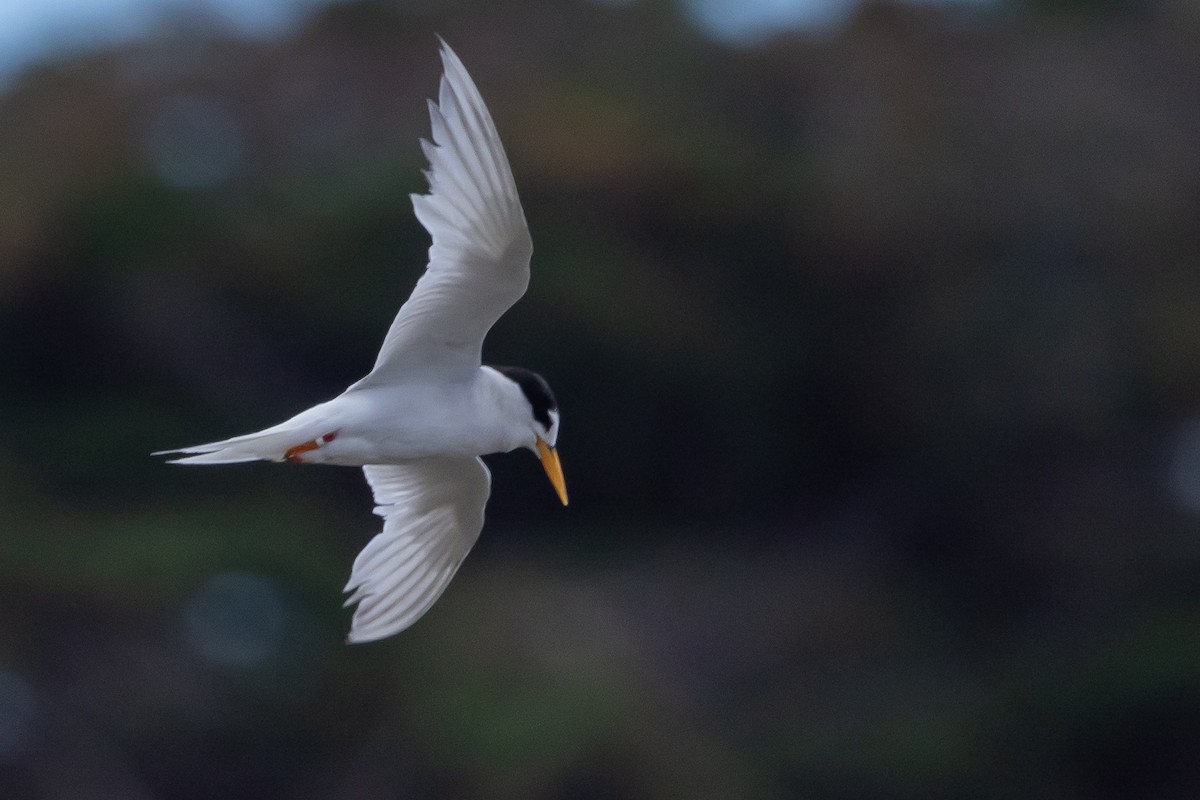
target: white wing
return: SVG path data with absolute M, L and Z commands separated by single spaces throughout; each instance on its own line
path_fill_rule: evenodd
M 356 558 L 345 592 L 352 592 L 345 605 L 357 603 L 348 642 L 365 642 L 387 637 L 409 627 L 435 603 L 477 539 L 483 525 L 484 509 L 490 490 L 490 473 L 479 458 L 431 457 L 399 465 L 369 465 L 362 468 L 378 505 L 374 512 L 385 519 L 383 531 L 375 536 Z
M 420 141 L 431 168 L 425 173 L 431 189 L 427 195 L 412 195 L 415 215 L 432 236 L 428 268 L 392 323 L 371 373 L 352 387 L 393 383 L 412 373 L 446 376 L 479 368 L 483 338 L 500 316 L 523 295 L 528 284 L 532 245 L 511 170 L 489 112 L 464 66 L 448 45 L 442 42 L 443 71 L 438 103 L 429 102 L 433 142 Z

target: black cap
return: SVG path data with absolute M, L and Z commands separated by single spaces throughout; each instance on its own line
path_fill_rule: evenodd
M 534 419 L 540 423 L 548 432 L 552 423 L 548 412 L 558 408 L 555 398 L 547 382 L 539 375 L 529 370 L 517 367 L 496 366 L 492 367 L 513 381 L 519 386 L 532 407 Z

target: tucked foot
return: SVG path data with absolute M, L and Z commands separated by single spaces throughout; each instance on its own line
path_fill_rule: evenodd
M 331 441 L 336 437 L 336 432 L 327 433 L 316 439 L 310 440 L 292 447 L 285 451 L 283 459 L 290 463 L 303 463 L 302 454 L 315 450 L 321 447 Z

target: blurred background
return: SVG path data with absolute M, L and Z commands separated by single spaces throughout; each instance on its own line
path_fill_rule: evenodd
M 7 0 L 0 10 L 0 797 L 19 799 L 378 798 L 1196 798 L 1200 791 L 1200 6 L 1195 0 L 926 0 L 568 0 L 439 1 Z M 480 84 L 511 157 L 536 245 L 530 294 L 491 333 L 484 356 L 546 374 L 563 407 L 562 453 L 573 504 L 560 508 L 535 459 L 524 453 L 490 457 L 494 491 L 484 535 L 442 600 L 411 630 L 379 644 L 347 647 L 340 591 L 355 553 L 380 528 L 359 470 L 263 464 L 184 470 L 147 454 L 257 429 L 334 395 L 368 369 L 391 318 L 423 268 L 427 241 L 406 195 L 424 190 L 419 146 L 440 70 L 435 32 L 447 37 Z

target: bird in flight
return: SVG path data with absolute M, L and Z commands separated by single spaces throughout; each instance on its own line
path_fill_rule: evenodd
M 261 460 L 361 466 L 385 524 L 355 559 L 347 587 L 347 606 L 356 604 L 348 642 L 370 642 L 398 633 L 417 621 L 439 598 L 479 535 L 492 479 L 480 455 L 527 448 L 537 455 L 563 505 L 568 499 L 556 445 L 560 422 L 557 402 L 545 379 L 527 369 L 482 365 L 480 348 L 489 329 L 527 290 L 532 244 L 511 171 L 491 116 L 478 90 L 457 55 L 441 41 L 443 70 L 437 102 L 428 101 L 433 141 L 420 141 L 428 162 L 428 194 L 411 196 L 415 215 L 432 237 L 428 266 L 393 321 L 371 371 L 336 397 L 262 431 L 154 455 L 181 455 L 172 464 L 227 464 Z

